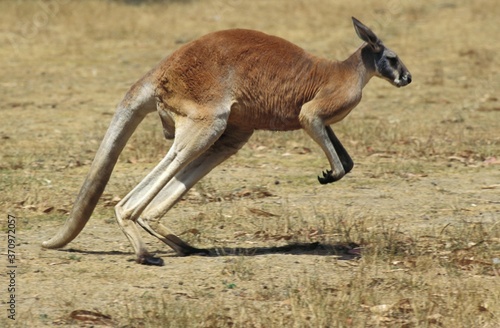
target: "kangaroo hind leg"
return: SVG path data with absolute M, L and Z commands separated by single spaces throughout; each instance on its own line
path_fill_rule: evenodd
M 136 225 L 136 221 L 144 210 L 163 188 L 171 181 L 174 176 L 191 162 L 208 150 L 219 138 L 225 130 L 230 109 L 215 111 L 206 107 L 191 109 L 187 112 L 199 114 L 194 118 L 187 116 L 177 116 L 175 123 L 175 139 L 168 153 L 152 171 L 125 197 L 115 206 L 115 212 L 118 223 L 131 243 L 136 253 L 138 263 L 153 265 L 162 265 L 163 261 L 152 256 L 146 249 L 145 245 L 140 236 Z
M 213 146 L 179 172 L 154 199 L 148 206 L 137 221 L 144 229 L 161 240 L 175 250 L 179 255 L 184 256 L 194 254 L 208 254 L 207 250 L 195 248 L 191 246 L 176 236 L 166 227 L 160 223 L 160 219 L 180 200 L 182 196 L 204 176 L 221 163 L 234 154 L 248 141 L 254 131 L 242 131 L 229 125 L 226 130 Z

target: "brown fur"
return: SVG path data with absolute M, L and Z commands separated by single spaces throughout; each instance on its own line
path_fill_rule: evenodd
M 294 44 L 280 38 L 255 31 L 238 29 L 217 32 L 204 36 L 181 47 L 133 85 L 120 104 L 98 151 L 68 219 L 62 229 L 50 240 L 43 243 L 43 247 L 56 248 L 64 246 L 77 236 L 86 224 L 110 176 L 119 155 L 135 128 L 150 111 L 158 110 L 166 138 L 175 138 L 172 146 L 164 158 L 115 208 L 117 221 L 134 248 L 139 264 L 162 265 L 163 261 L 150 255 L 138 232 L 139 226 L 169 245 L 180 255 L 206 252 L 190 246 L 170 232 L 160 220 L 196 182 L 218 165 L 235 153 L 247 142 L 255 129 L 283 131 L 303 128 L 325 152 L 331 168 L 318 178 L 322 184 L 339 180 L 353 168 L 353 162 L 329 125 L 342 120 L 361 100 L 362 89 L 372 76 L 379 76 L 399 87 L 411 83 L 411 76 L 402 62 L 398 60 L 395 53 L 386 48 L 371 30 L 353 18 L 357 35 L 367 43 L 342 62 L 331 61 L 313 56 Z
M 346 113 L 334 112 L 338 106 L 340 111 L 354 106 L 359 100 L 360 95 L 351 95 L 350 90 L 356 89 L 358 83 L 357 68 L 348 65 L 319 58 L 309 54 L 299 47 L 281 38 L 250 30 L 237 29 L 216 32 L 205 36 L 182 47 L 161 63 L 157 70 L 158 87 L 156 91 L 158 99 L 169 109 L 180 108 L 179 104 L 188 100 L 203 106 L 207 104 L 220 104 L 226 97 L 232 101 L 229 123 L 247 129 L 277 130 L 282 131 L 300 129 L 299 114 L 303 105 L 313 99 L 322 91 L 325 99 L 321 101 L 324 119 L 333 123 L 341 119 L 334 119 L 339 115 L 343 117 Z M 358 51 L 354 56 L 360 56 Z

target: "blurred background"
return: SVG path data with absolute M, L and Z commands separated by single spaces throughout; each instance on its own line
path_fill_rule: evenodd
M 354 117 L 373 116 L 402 124 L 412 122 L 403 129 L 425 130 L 415 132 L 424 140 L 435 134 L 445 134 L 441 121 L 456 122 L 451 127 L 475 126 L 475 122 L 492 122 L 498 119 L 499 62 L 497 37 L 499 32 L 498 7 L 493 0 L 467 1 L 425 1 L 393 0 L 380 2 L 355 0 L 341 3 L 327 0 L 247 1 L 240 0 L 100 1 L 43 0 L 15 1 L 0 2 L 0 53 L 2 62 L 0 112 L 3 123 L 0 132 L 5 136 L 19 133 L 17 123 L 22 121 L 22 130 L 53 131 L 55 125 L 72 123 L 65 118 L 68 113 L 88 119 L 95 111 L 110 114 L 129 86 L 163 58 L 181 45 L 212 31 L 237 27 L 256 29 L 285 38 L 317 55 L 337 60 L 345 59 L 362 44 L 353 31 L 350 17 L 354 16 L 372 28 L 387 45 L 398 53 L 414 76 L 414 82 L 410 88 L 398 91 L 383 81 L 374 79 L 365 90 L 365 99 L 353 113 Z M 479 148 L 484 147 L 485 138 L 498 143 L 499 138 L 479 129 L 470 141 Z M 15 148 L 17 153 L 22 152 L 15 143 L 24 141 L 22 135 L 9 141 L 11 148 L 3 142 L 2 159 Z M 38 115 L 28 115 L 30 124 L 15 117 L 32 110 Z M 38 139 L 38 143 L 53 142 L 54 136 L 50 134 Z M 458 142 L 456 135 L 442 135 L 443 139 L 449 139 L 452 144 Z M 30 142 L 33 133 L 26 133 L 26 142 Z M 471 114 L 482 116 L 469 121 Z M 53 114 L 61 114 L 49 119 L 43 117 Z M 483 157 L 492 155 L 483 149 Z
M 8 212 L 16 215 L 23 254 L 22 296 L 27 327 L 50 325 L 74 309 L 99 307 L 123 323 L 130 322 L 137 299 L 142 303 L 149 326 L 165 326 L 175 321 L 180 328 L 194 321 L 213 322 L 205 327 L 228 326 L 269 327 L 384 326 L 498 327 L 499 308 L 498 269 L 491 261 L 499 258 L 500 118 L 500 7 L 497 0 L 387 0 L 383 1 L 283 0 L 113 0 L 1 0 L 0 7 L 0 222 L 4 228 Z M 209 174 L 170 214 L 167 222 L 198 246 L 273 245 L 280 242 L 363 243 L 367 246 L 360 261 L 339 264 L 329 257 L 301 257 L 279 256 L 248 257 L 241 260 L 207 258 L 202 269 L 185 259 L 166 257 L 175 264 L 152 275 L 148 268 L 133 266 L 127 262 L 131 248 L 113 221 L 113 206 L 165 155 L 170 141 L 164 141 L 158 116 L 150 114 L 131 139 L 88 226 L 70 247 L 92 251 L 73 254 L 40 250 L 40 243 L 57 230 L 67 215 L 117 105 L 130 86 L 176 48 L 207 33 L 228 28 L 251 28 L 282 37 L 314 54 L 334 60 L 344 60 L 362 44 L 352 26 L 351 15 L 362 21 L 400 56 L 412 74 L 412 84 L 400 90 L 375 77 L 364 89 L 363 100 L 346 119 L 333 127 L 356 163 L 354 170 L 339 183 L 322 190 L 315 177 L 328 166 L 323 153 L 302 131 L 287 133 L 257 132 L 240 153 Z M 120 289 L 114 283 L 125 272 L 131 273 L 120 281 Z M 338 308 L 338 322 L 329 310 Z M 181 286 L 178 276 L 192 282 Z M 164 280 L 163 288 L 157 289 L 158 280 Z M 264 289 L 262 281 L 271 281 Z M 163 250 L 156 240 L 151 243 Z M 396 307 L 382 307 L 389 302 Z

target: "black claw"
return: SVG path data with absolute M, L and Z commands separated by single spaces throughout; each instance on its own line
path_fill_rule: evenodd
M 320 183 L 321 184 L 326 184 L 334 182 L 339 180 L 343 177 L 342 176 L 338 177 L 332 175 L 333 172 L 331 170 L 327 170 L 323 172 L 322 171 L 323 177 L 318 176 L 318 180 Z
M 154 257 L 150 255 L 146 255 L 148 256 L 144 256 L 138 257 L 137 262 L 138 263 L 143 265 L 156 266 L 163 266 L 164 264 L 164 263 L 163 259 L 158 257 Z
M 318 176 L 318 180 L 320 183 L 321 184 L 327 184 L 333 182 L 333 176 L 331 175 L 331 171 L 327 170 L 328 171 L 322 172 L 323 176 L 323 177 Z

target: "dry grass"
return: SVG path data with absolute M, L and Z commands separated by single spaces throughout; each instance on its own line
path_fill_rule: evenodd
M 371 4 L 358 0 L 336 5 L 328 1 L 247 1 L 233 0 L 187 1 L 150 1 L 143 5 L 133 5 L 120 1 L 0 1 L 0 53 L 3 65 L 0 80 L 0 225 L 5 231 L 7 212 L 18 216 L 19 258 L 18 326 L 33 327 L 52 325 L 142 327 L 500 327 L 500 273 L 499 174 L 500 144 L 500 74 L 498 8 L 496 1 L 393 1 Z M 357 163 L 352 174 L 333 186 L 321 187 L 314 180 L 327 163 L 318 147 L 301 132 L 285 133 L 258 132 L 239 154 L 204 178 L 169 215 L 168 225 L 192 243 L 205 247 L 215 247 L 220 256 L 205 258 L 175 258 L 153 239 L 147 241 L 168 261 L 165 268 L 143 268 L 127 262 L 130 249 L 113 220 L 112 205 L 129 191 L 163 155 L 170 144 L 164 141 L 157 117 L 148 117 L 127 146 L 94 217 L 78 239 L 70 245 L 77 253 L 41 251 L 38 245 L 64 221 L 116 105 L 129 86 L 160 59 L 181 44 L 213 30 L 236 27 L 254 28 L 284 37 L 317 54 L 342 60 L 359 45 L 349 19 L 354 15 L 371 27 L 403 58 L 415 78 L 408 88 L 396 89 L 382 81 L 373 80 L 365 90 L 363 102 L 335 129 Z M 362 257 L 348 256 L 344 249 L 355 244 L 362 248 Z M 91 310 L 94 322 L 87 323 L 73 310 Z M 14 325 L 2 314 L 0 325 Z

